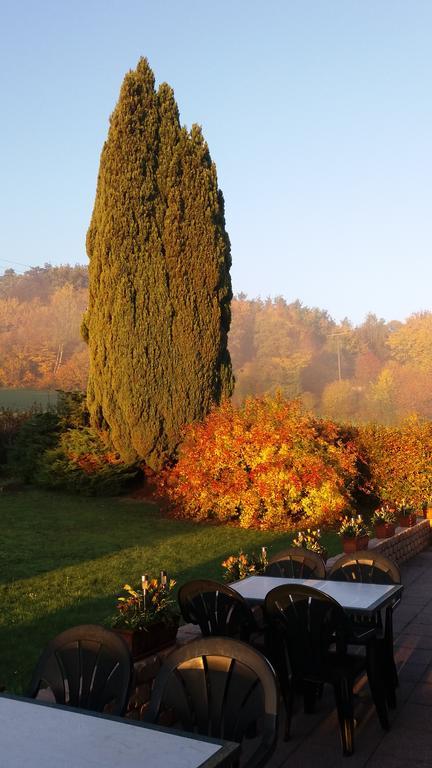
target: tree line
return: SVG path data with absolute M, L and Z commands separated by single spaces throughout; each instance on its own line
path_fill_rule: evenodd
M 55 267 L 47 264 L 43 267 L 35 267 L 20 275 L 15 273 L 13 269 L 8 269 L 0 279 L 0 386 L 4 388 L 24 387 L 46 389 L 85 390 L 88 376 L 88 350 L 80 335 L 80 326 L 88 301 L 88 275 L 86 266 L 63 266 Z
M 347 321 L 336 324 L 325 310 L 303 306 L 300 301 L 289 303 L 281 297 L 265 300 L 253 299 L 239 293 L 231 302 L 232 320 L 228 343 L 235 377 L 234 401 L 240 404 L 249 393 L 258 395 L 279 390 L 287 397 L 301 397 L 307 407 L 317 414 L 340 420 L 396 423 L 412 412 L 432 419 L 432 312 L 415 313 L 403 323 L 395 321 L 387 322 L 371 314 L 357 327 Z M 58 388 L 68 390 L 85 390 L 88 376 L 88 350 L 80 335 L 80 326 L 88 301 L 88 268 L 82 265 L 46 266 L 35 267 L 20 275 L 9 269 L 0 278 L 0 387 Z

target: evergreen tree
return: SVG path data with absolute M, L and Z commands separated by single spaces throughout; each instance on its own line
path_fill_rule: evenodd
M 95 205 L 87 237 L 89 265 L 89 306 L 83 324 L 83 335 L 89 343 L 90 372 L 87 398 L 92 424 L 108 433 L 111 441 L 126 462 L 140 458 L 156 470 L 177 446 L 183 425 L 204 417 L 213 403 L 232 393 L 232 372 L 226 341 L 230 323 L 230 244 L 225 228 L 223 198 L 217 184 L 216 170 L 199 127 L 193 126 L 190 132 L 181 127 L 172 89 L 164 83 L 156 93 L 153 74 L 146 60 L 141 58 L 136 70 L 126 74 L 101 157 Z

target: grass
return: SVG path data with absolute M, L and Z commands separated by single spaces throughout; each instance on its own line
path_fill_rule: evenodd
M 22 410 L 29 410 L 33 408 L 44 410 L 56 407 L 58 398 L 56 390 L 45 390 L 23 389 L 18 388 L 12 389 L 6 389 L 0 388 L 0 409 L 7 409 L 19 411 Z
M 0 518 L 2 533 L 0 544 L 0 684 L 17 693 L 24 691 L 41 650 L 49 639 L 67 627 L 82 623 L 105 623 L 113 612 L 116 596 L 126 582 L 138 585 L 142 572 L 157 575 L 163 567 L 179 584 L 196 577 L 222 578 L 220 563 L 225 557 L 242 549 L 248 552 L 267 546 L 274 552 L 290 544 L 292 536 L 288 534 L 244 530 L 234 527 L 198 524 L 161 517 L 156 505 L 125 499 L 95 499 L 35 490 L 24 490 L 0 495 Z M 338 537 L 334 534 L 327 534 L 324 541 L 330 555 L 338 551 Z

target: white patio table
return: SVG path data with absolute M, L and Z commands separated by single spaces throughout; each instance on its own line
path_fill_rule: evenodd
M 3 694 L 0 698 L 0 765 L 6 768 L 113 768 L 130 768 L 135 765 L 150 768 L 214 768 L 230 764 L 239 752 L 239 745 L 150 725 L 117 717 L 102 715 L 76 709 Z
M 341 582 L 312 579 L 295 579 L 279 577 L 259 576 L 253 576 L 229 585 L 251 604 L 255 605 L 264 603 L 267 593 L 276 587 L 288 584 L 308 586 L 317 589 L 336 600 L 348 613 L 353 615 L 372 616 L 389 605 L 395 603 L 399 600 L 403 589 L 403 585 L 385 585 L 351 582 Z

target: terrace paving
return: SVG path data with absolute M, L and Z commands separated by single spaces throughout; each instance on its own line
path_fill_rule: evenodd
M 318 701 L 316 714 L 303 715 L 301 701 L 298 700 L 292 722 L 291 739 L 286 742 L 280 741 L 268 768 L 335 768 L 348 765 L 352 768 L 424 768 L 432 766 L 432 549 L 428 549 L 415 556 L 401 566 L 404 593 L 400 604 L 394 613 L 395 655 L 399 671 L 398 705 L 396 710 L 390 712 L 391 727 L 389 733 L 381 730 L 370 696 L 366 677 L 362 678 L 356 688 L 359 696 L 356 706 L 357 725 L 355 735 L 355 752 L 350 758 L 342 756 L 337 718 L 332 689 L 326 685 L 322 699 Z

